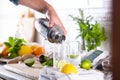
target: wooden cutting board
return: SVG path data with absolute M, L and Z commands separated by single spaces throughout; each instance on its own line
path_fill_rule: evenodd
M 8 64 L 4 65 L 4 68 L 7 70 L 9 70 L 23 76 L 30 78 L 32 80 L 38 80 L 39 76 L 39 73 L 42 68 L 41 64 L 39 62 L 35 62 L 35 64 L 31 67 L 26 66 L 24 63 L 14 64 Z

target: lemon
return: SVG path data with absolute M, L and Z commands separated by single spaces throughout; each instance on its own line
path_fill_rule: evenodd
M 29 66 L 30 68 L 34 63 L 34 59 L 33 58 L 29 58 L 29 59 L 24 60 L 25 65 Z
M 26 45 L 22 45 L 24 46 L 21 46 L 20 50 L 18 51 L 18 55 L 21 56 L 25 55 L 26 54 L 32 54 L 33 51 L 31 47 Z
M 80 67 L 81 65 L 81 68 L 88 70 L 91 68 L 91 61 L 87 59 L 86 59 L 82 61 Z
M 62 67 L 60 71 L 63 73 L 68 74 L 76 74 L 77 73 L 77 69 L 74 65 L 67 63 L 69 64 L 66 64 Z
M 58 60 L 57 67 L 58 68 L 62 68 L 65 64 L 69 63 L 65 60 L 60 60 L 59 62 Z

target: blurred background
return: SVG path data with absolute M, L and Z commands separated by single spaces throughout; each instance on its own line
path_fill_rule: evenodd
M 101 27 L 104 27 L 106 31 L 107 39 L 105 42 L 103 42 L 101 47 L 99 48 L 101 49 L 107 53 L 110 53 L 110 45 L 111 29 L 111 11 L 112 13 L 111 6 L 111 0 L 45 0 L 53 6 L 58 14 L 64 25 L 67 31 L 67 41 L 79 41 L 79 39 L 76 39 L 77 34 L 78 36 L 78 31 L 75 29 L 78 29 L 79 26 L 69 17 L 69 15 L 78 16 L 79 16 L 79 9 L 82 8 L 80 9 L 84 10 L 84 14 L 87 16 L 90 15 L 94 17 L 94 19 L 101 23 Z M 15 36 L 17 31 L 20 18 L 20 17 L 24 12 L 28 11 L 28 8 L 24 6 L 19 5 L 17 6 L 12 3 L 8 0 L 0 0 L 0 43 L 3 42 L 8 39 L 9 36 Z M 42 42 L 42 38 L 35 30 L 34 38 L 35 40 L 33 41 L 40 43 Z M 40 17 L 44 17 L 46 16 L 42 14 L 37 12 L 37 11 L 30 9 L 29 9 L 34 15 L 36 19 Z M 28 34 L 27 36 L 29 36 Z

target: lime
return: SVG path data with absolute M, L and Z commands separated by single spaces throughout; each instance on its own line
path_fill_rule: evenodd
M 77 70 L 77 68 L 72 64 L 68 64 L 70 63 L 66 64 L 62 67 L 60 71 L 65 74 L 74 74 L 78 73 Z
M 30 68 L 34 63 L 34 59 L 33 58 L 29 58 L 29 59 L 24 60 L 25 65 L 29 66 Z
M 9 60 L 10 59 L 17 57 L 19 55 L 16 53 L 9 53 L 8 56 Z
M 80 67 L 84 69 L 89 70 L 91 67 L 91 61 L 87 59 L 86 59 L 82 61 Z
M 69 57 L 72 59 L 76 58 L 78 55 L 74 54 L 70 54 Z
M 62 68 L 65 64 L 69 63 L 65 60 L 60 60 L 59 62 L 58 60 L 57 67 L 58 68 Z

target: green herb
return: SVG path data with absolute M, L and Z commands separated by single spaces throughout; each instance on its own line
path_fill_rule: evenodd
M 43 62 L 42 65 L 42 66 L 46 66 L 47 64 L 47 62 Z
M 50 59 L 49 57 L 42 55 L 39 57 L 39 60 L 42 65 L 43 66 L 47 66 L 45 65 L 52 66 L 53 66 L 53 59 L 52 58 Z
M 4 42 L 5 45 L 9 47 L 8 52 L 8 53 L 15 54 L 13 53 L 18 53 L 18 52 L 20 49 L 22 45 L 24 45 L 25 42 L 27 42 L 23 39 L 11 37 L 9 37 L 8 42 Z
M 93 17 L 90 16 L 86 17 L 84 15 L 83 10 L 79 9 L 79 12 L 81 17 L 73 17 L 71 14 L 70 16 L 73 20 L 77 22 L 79 26 L 79 29 L 76 30 L 79 30 L 80 33 L 79 34 L 76 38 L 77 38 L 81 37 L 82 39 L 82 49 L 85 50 L 89 51 L 95 49 L 99 46 L 101 45 L 102 41 L 105 41 L 106 39 L 105 30 L 102 26 L 102 28 L 100 28 L 100 22 L 99 24 L 96 20 L 95 24 L 91 23 L 91 22 L 93 18 Z
M 53 66 L 53 59 L 49 59 L 47 62 L 48 67 L 49 66 Z

